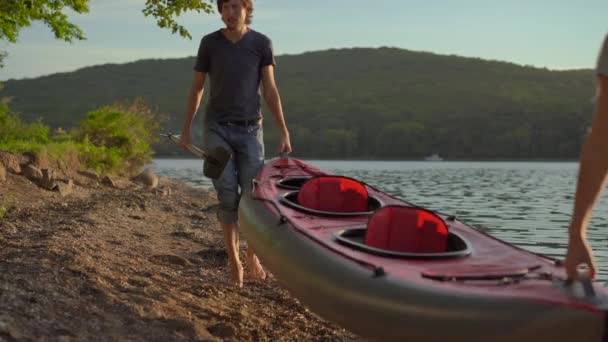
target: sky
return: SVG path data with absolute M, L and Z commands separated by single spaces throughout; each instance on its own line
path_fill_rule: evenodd
M 608 0 L 372 0 L 256 0 L 252 28 L 272 38 L 276 55 L 292 54 L 332 48 L 389 46 L 412 50 L 504 61 L 552 69 L 574 69 L 594 67 L 601 42 L 608 31 Z M 0 80 L 29 78 L 61 72 L 72 71 L 87 66 L 111 63 L 125 63 L 141 59 L 160 58 L 181 58 L 195 55 L 202 36 L 224 26 L 218 14 L 188 13 L 177 20 L 192 33 L 192 41 L 157 27 L 154 18 L 145 18 L 141 12 L 146 0 L 91 0 L 89 13 L 83 15 L 67 12 L 71 21 L 81 27 L 88 39 L 71 43 L 55 40 L 51 30 L 37 22 L 21 31 L 17 43 L 0 42 L 0 49 L 9 53 L 0 72 Z

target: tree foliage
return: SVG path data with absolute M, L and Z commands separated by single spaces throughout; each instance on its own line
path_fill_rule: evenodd
M 69 21 L 67 16 L 63 11 L 68 8 L 78 13 L 85 13 L 89 11 L 88 4 L 89 0 L 4 0 L 0 2 L 0 40 L 4 40 L 15 43 L 22 28 L 30 26 L 33 21 L 43 21 L 52 31 L 57 39 L 71 42 L 75 39 L 81 40 L 85 38 L 84 34 L 80 28 Z
M 158 27 L 165 28 L 172 30 L 173 35 L 177 33 L 184 38 L 193 39 L 186 28 L 178 23 L 175 18 L 188 11 L 211 13 L 213 12 L 213 0 L 147 0 L 143 12 L 145 16 L 151 16 L 156 18 Z
M 64 12 L 67 8 L 77 13 L 89 13 L 89 0 L 1 0 L 0 5 L 0 40 L 16 43 L 21 28 L 30 26 L 33 21 L 42 21 L 51 29 L 57 39 L 71 42 L 75 39 L 80 40 L 85 39 L 85 34 L 79 27 L 71 22 Z M 147 0 L 142 11 L 145 16 L 151 16 L 155 18 L 159 27 L 169 29 L 175 34 L 191 39 L 191 36 L 187 29 L 176 21 L 179 16 L 188 11 L 213 13 L 213 0 Z
M 152 151 L 151 144 L 157 141 L 159 130 L 159 122 L 154 112 L 140 98 L 129 104 L 121 103 L 103 107 L 87 113 L 86 119 L 81 122 L 76 134 L 77 139 L 87 145 L 91 144 L 103 150 L 91 149 L 87 151 L 90 158 L 102 161 L 107 169 L 112 169 L 122 162 L 125 173 L 135 170 L 151 160 Z M 94 151 L 102 151 L 106 158 L 96 156 Z
M 16 113 L 12 112 L 5 103 L 0 103 L 0 144 L 16 140 L 28 141 L 30 142 L 43 144 L 48 143 L 50 130 L 49 127 L 39 122 L 31 123 L 25 123 L 21 121 Z

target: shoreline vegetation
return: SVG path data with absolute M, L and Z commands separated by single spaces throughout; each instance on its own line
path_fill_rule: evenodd
M 84 169 L 103 174 L 126 176 L 132 175 L 150 160 L 153 152 L 151 147 L 157 140 L 160 125 L 156 114 L 139 98 L 130 103 L 117 103 L 88 112 L 79 125 L 68 132 L 60 128 L 51 131 L 50 127 L 40 122 L 26 123 L 20 119 L 18 113 L 13 112 L 6 103 L 0 103 L 0 150 L 13 153 L 29 155 L 31 163 L 44 164 L 52 160 L 61 167 L 72 169 Z
M 263 282 L 247 280 L 244 289 L 234 289 L 230 284 L 221 230 L 215 216 L 216 201 L 214 192 L 189 186 L 181 181 L 159 178 L 148 170 L 140 172 L 144 164 L 150 160 L 149 143 L 154 136 L 154 128 L 145 126 L 146 111 L 137 112 L 135 104 L 124 106 L 110 106 L 91 112 L 77 130 L 70 132 L 52 132 L 40 123 L 24 124 L 4 106 L 0 110 L 0 303 L 0 340 L 124 340 L 195 341 L 274 341 L 278 340 L 337 341 L 358 340 L 357 336 L 311 313 L 271 278 Z M 241 253 L 245 252 L 246 242 L 242 240 Z

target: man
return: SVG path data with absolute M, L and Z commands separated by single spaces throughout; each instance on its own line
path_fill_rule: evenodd
M 233 154 L 221 177 L 213 182 L 219 201 L 218 219 L 223 230 L 224 239 L 231 268 L 232 279 L 235 286 L 243 287 L 243 269 L 239 256 L 239 247 L 237 211 L 240 195 L 251 190 L 251 182 L 264 161 L 264 152 L 260 105 L 260 80 L 263 87 L 263 96 L 280 130 L 279 153 L 291 153 L 289 133 L 284 118 L 280 97 L 274 78 L 274 67 L 275 63 L 271 41 L 266 36 L 249 28 L 253 11 L 253 0 L 217 0 L 217 8 L 226 27 L 203 37 L 199 49 L 194 70 L 194 78 L 188 98 L 186 118 L 180 143 L 184 147 L 191 143 L 191 126 L 203 95 L 204 83 L 208 76 L 210 80 L 210 93 L 204 121 L 204 146 L 210 150 L 220 145 Z M 258 259 L 249 246 L 247 256 L 248 266 L 252 276 L 263 280 L 266 275 Z
M 575 279 L 579 278 L 577 267 L 582 264 L 587 264 L 590 278 L 595 277 L 596 267 L 592 252 L 586 237 L 586 230 L 596 201 L 603 189 L 608 173 L 608 36 L 606 36 L 597 64 L 596 71 L 598 79 L 597 84 L 597 103 L 591 131 L 583 146 L 580 161 L 580 167 L 576 192 L 573 216 L 569 229 L 569 238 L 568 249 L 565 262 L 566 269 L 569 279 Z

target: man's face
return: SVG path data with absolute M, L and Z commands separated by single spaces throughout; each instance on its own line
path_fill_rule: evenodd
M 227 28 L 232 30 L 241 28 L 245 25 L 247 13 L 246 7 L 243 5 L 242 0 L 230 0 L 228 1 L 224 1 L 222 5 L 222 12 L 221 10 L 222 21 L 226 24 Z

